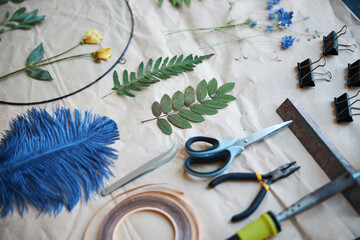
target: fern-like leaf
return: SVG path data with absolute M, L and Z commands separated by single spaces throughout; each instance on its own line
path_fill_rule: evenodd
M 147 67 L 142 61 L 138 67 L 137 73 L 133 72 L 130 73 L 130 78 L 127 69 L 123 73 L 123 84 L 120 83 L 117 72 L 114 70 L 113 78 L 114 86 L 112 89 L 116 91 L 119 94 L 131 97 L 136 97 L 131 91 L 139 91 L 143 88 L 148 87 L 153 83 L 159 82 L 161 78 L 162 79 L 168 79 L 181 73 L 188 71 L 192 71 L 195 67 L 197 65 L 203 62 L 203 60 L 210 58 L 214 54 L 210 54 L 202 56 L 194 56 L 190 55 L 183 59 L 183 55 L 175 56 L 170 59 L 168 57 L 163 60 L 161 57 L 156 60 L 153 66 L 153 59 L 150 59 L 146 65 Z
M 157 125 L 165 134 L 169 135 L 173 132 L 170 123 L 180 128 L 184 129 L 192 127 L 190 122 L 201 122 L 205 120 L 202 115 L 213 115 L 219 112 L 217 109 L 221 109 L 227 107 L 227 103 L 236 99 L 235 97 L 227 93 L 233 89 L 235 85 L 234 83 L 226 83 L 218 88 L 217 80 L 214 78 L 207 83 L 206 80 L 202 80 L 196 87 L 196 93 L 193 87 L 189 86 L 186 88 L 184 94 L 179 91 L 175 92 L 171 99 L 169 95 L 164 94 L 160 102 L 154 102 L 152 105 L 152 112 L 155 117 L 154 119 L 146 120 L 144 122 L 157 119 Z M 199 100 L 195 103 L 195 96 Z M 171 63 L 174 60 L 170 60 Z
M 19 116 L 11 122 L 10 129 L 4 132 L 0 145 L 0 216 L 4 217 L 13 212 L 16 207 L 21 215 L 31 205 L 41 213 L 58 214 L 64 206 L 70 211 L 82 197 L 87 201 L 92 194 L 99 192 L 103 185 L 103 177 L 107 178 L 112 174 L 108 166 L 112 164 L 112 160 L 117 158 L 117 153 L 109 145 L 119 138 L 117 126 L 114 121 L 106 117 L 94 115 L 90 112 L 85 112 L 84 116 L 77 110 L 72 114 L 69 109 L 61 108 L 53 109 L 55 114 L 51 115 L 43 109 L 29 109 L 26 114 Z

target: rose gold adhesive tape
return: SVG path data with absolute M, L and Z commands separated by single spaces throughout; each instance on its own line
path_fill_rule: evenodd
M 115 239 L 117 231 L 123 221 L 132 214 L 143 211 L 151 211 L 160 213 L 169 219 L 174 229 L 175 235 L 175 239 L 180 240 L 186 240 L 197 239 L 199 238 L 197 225 L 193 215 L 184 201 L 172 193 L 160 191 L 146 191 L 148 192 L 139 193 L 128 197 L 113 208 L 104 219 L 99 231 L 98 239 L 107 240 Z

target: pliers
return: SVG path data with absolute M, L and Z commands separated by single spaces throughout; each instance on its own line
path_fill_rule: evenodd
M 259 181 L 262 185 L 261 189 L 249 207 L 244 211 L 238 214 L 233 216 L 231 219 L 232 222 L 236 222 L 244 219 L 252 214 L 258 207 L 264 198 L 266 194 L 269 189 L 269 185 L 277 181 L 290 175 L 296 171 L 300 168 L 300 166 L 289 168 L 296 163 L 296 161 L 286 164 L 285 164 L 270 172 L 266 174 L 252 173 L 232 173 L 224 174 L 214 179 L 209 183 L 209 187 L 213 188 L 214 187 L 219 184 L 226 181 L 241 180 L 239 181 L 248 180 Z

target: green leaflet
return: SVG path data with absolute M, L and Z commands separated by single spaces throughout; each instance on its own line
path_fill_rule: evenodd
M 196 89 L 196 96 L 198 100 L 199 101 L 200 101 L 204 100 L 207 95 L 207 84 L 205 80 L 202 80 L 198 85 Z
M 202 102 L 202 105 L 210 108 L 221 109 L 227 107 L 228 105 L 224 102 L 217 100 L 206 100 Z
M 172 101 L 173 107 L 176 111 L 177 110 L 183 107 L 184 107 L 184 103 L 185 99 L 184 98 L 184 94 L 182 92 L 178 91 L 173 95 Z
M 172 5 L 175 7 L 182 7 L 183 3 L 183 1 L 185 1 L 185 2 L 189 7 L 191 3 L 191 0 L 175 0 L 171 0 Z M 163 0 L 158 0 L 159 7 L 161 7 L 163 3 Z
M 113 76 L 114 85 L 113 90 L 120 94 L 134 97 L 135 95 L 130 91 L 140 91 L 141 88 L 148 87 L 153 83 L 159 82 L 161 78 L 162 79 L 168 79 L 181 73 L 188 71 L 192 71 L 196 65 L 202 63 L 203 60 L 210 58 L 214 54 L 210 54 L 201 56 L 195 56 L 194 58 L 192 54 L 183 59 L 183 55 L 175 56 L 170 59 L 169 57 L 162 59 L 161 57 L 156 60 L 154 65 L 153 62 L 155 61 L 151 58 L 146 65 L 142 62 L 138 66 L 137 72 L 130 72 L 130 82 L 129 79 L 129 75 L 127 69 L 123 73 L 123 85 Z
M 30 76 L 35 79 L 40 80 L 53 80 L 49 72 L 45 70 L 37 68 L 31 67 L 30 67 L 26 69 L 26 71 L 28 74 Z
M 216 93 L 218 94 L 222 94 L 226 93 L 230 91 L 234 88 L 235 84 L 236 83 L 231 82 L 230 83 L 226 83 L 220 87 L 219 88 Z
M 157 124 L 164 133 L 168 135 L 172 134 L 172 129 L 170 123 L 175 126 L 184 129 L 192 127 L 190 122 L 202 122 L 206 119 L 201 115 L 213 115 L 218 113 L 218 109 L 224 108 L 228 106 L 227 102 L 237 99 L 232 95 L 218 92 L 228 92 L 234 87 L 234 83 L 226 83 L 218 88 L 217 80 L 214 77 L 208 84 L 205 79 L 201 81 L 196 88 L 196 94 L 193 87 L 189 86 L 186 88 L 184 94 L 180 91 L 176 91 L 171 99 L 168 94 L 164 94 L 161 99 L 160 103 L 156 101 L 152 104 L 151 108 L 153 115 L 157 118 L 143 121 L 144 122 L 157 119 Z M 195 103 L 195 93 L 199 101 L 200 102 Z M 169 63 L 174 63 L 175 59 L 171 59 Z M 169 62 L 169 59 L 165 60 Z
M 218 87 L 218 86 L 217 82 L 215 78 L 214 78 L 210 80 L 207 86 L 207 90 L 210 97 L 214 96 L 214 94 L 215 94 Z
M 189 121 L 188 121 L 180 116 L 176 114 L 173 114 L 168 116 L 168 120 L 174 125 L 180 128 L 185 129 L 190 128 L 192 127 Z
M 164 119 L 158 119 L 157 122 L 158 127 L 166 134 L 169 135 L 171 135 L 172 131 L 172 128 L 170 124 Z
M 161 109 L 165 114 L 171 112 L 172 108 L 172 102 L 170 97 L 168 96 L 170 95 L 165 94 L 161 99 L 160 103 L 161 107 Z
M 219 100 L 227 103 L 228 102 L 236 100 L 237 99 L 233 96 L 228 94 L 218 94 L 214 96 L 213 99 L 215 100 Z
M 10 14 L 9 11 L 7 11 L 3 19 L 0 23 L 1 25 L 4 24 L 7 19 L 8 19 Z
M 193 87 L 189 86 L 185 89 L 184 97 L 185 99 L 185 103 L 188 107 L 189 106 L 195 102 L 195 91 Z
M 156 101 L 152 104 L 152 112 L 154 116 L 158 117 L 160 116 L 162 112 L 160 103 Z
M 201 122 L 205 120 L 202 116 L 202 115 L 199 114 L 187 109 L 183 109 L 179 112 L 180 116 L 181 116 L 186 119 L 193 122 Z
M 201 104 L 195 104 L 190 107 L 190 109 L 194 112 L 199 114 L 208 115 L 214 115 L 214 114 L 218 113 L 217 109 L 211 108 L 212 107 L 207 107 Z
M 40 61 L 43 57 L 44 56 L 43 47 L 42 43 L 35 49 L 34 49 L 28 57 L 26 62 L 26 66 L 29 67 L 30 67 Z

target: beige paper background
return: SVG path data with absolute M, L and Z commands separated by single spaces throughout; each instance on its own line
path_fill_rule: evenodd
M 354 167 L 359 170 L 360 119 L 355 117 L 351 124 L 337 124 L 334 116 L 333 99 L 347 91 L 351 97 L 359 88 L 348 88 L 345 81 L 347 64 L 360 59 L 360 51 L 353 53 L 342 50 L 338 56 L 329 56 L 326 67 L 320 71 L 331 71 L 333 78 L 332 82 L 317 81 L 315 88 L 299 89 L 295 64 L 309 57 L 314 61 L 321 57 L 322 38 L 307 41 L 307 37 L 296 34 L 302 39 L 287 50 L 280 49 L 280 40 L 283 35 L 293 34 L 290 30 L 300 33 L 307 27 L 319 30 L 322 36 L 333 30 L 337 31 L 346 23 L 349 32 L 341 38 L 341 42 L 360 45 L 360 22 L 340 0 L 321 0 L 283 1 L 275 7 L 294 11 L 294 22 L 289 31 L 271 33 L 272 38 L 253 39 L 255 45 L 268 55 L 280 57 L 281 62 L 271 61 L 261 54 L 248 42 L 235 43 L 202 49 L 208 45 L 233 39 L 218 33 L 196 38 L 193 33 L 187 32 L 166 36 L 163 32 L 171 29 L 219 26 L 228 7 L 228 1 L 192 1 L 191 7 L 173 8 L 167 0 L 160 9 L 155 0 L 130 2 L 135 18 L 134 38 L 125 57 L 127 61 L 125 65 L 118 65 L 114 68 L 120 73 L 125 69 L 136 71 L 138 64 L 149 59 L 191 53 L 198 55 L 216 53 L 213 57 L 198 66 L 195 70 L 155 84 L 137 93 L 135 98 L 113 95 L 100 99 L 112 89 L 112 72 L 94 86 L 66 99 L 49 104 L 36 106 L 50 110 L 57 105 L 73 109 L 89 110 L 112 118 L 118 125 L 121 138 L 114 146 L 119 152 L 119 157 L 112 169 L 115 176 L 105 184 L 110 184 L 152 158 L 165 151 L 177 140 L 180 145 L 180 150 L 174 159 L 165 165 L 118 190 L 113 195 L 147 183 L 164 183 L 184 193 L 184 198 L 191 206 L 196 215 L 200 228 L 201 239 L 225 239 L 270 209 L 277 213 L 303 196 L 328 182 L 328 178 L 288 128 L 273 136 L 246 149 L 232 164 L 226 172 L 242 171 L 266 173 L 287 162 L 297 161 L 301 168 L 296 174 L 274 184 L 257 211 L 244 221 L 233 224 L 229 222 L 230 217 L 248 206 L 260 188 L 256 183 L 242 183 L 224 184 L 212 190 L 206 189 L 209 179 L 190 178 L 183 170 L 183 162 L 186 156 L 183 146 L 188 138 L 199 135 L 221 138 L 242 137 L 282 121 L 274 110 L 288 97 L 297 100 Z M 51 83 L 33 80 L 22 74 L 0 81 L 0 100 L 27 102 L 46 99 L 64 94 L 95 79 L 115 63 L 126 43 L 130 30 L 130 18 L 124 1 L 47 1 L 33 0 L 18 4 L 9 3 L 0 7 L 0 17 L 8 10 L 13 13 L 19 6 L 25 6 L 30 10 L 39 8 L 39 15 L 47 15 L 45 22 L 29 31 L 13 31 L 2 35 L 0 61 L 0 75 L 22 67 L 28 55 L 40 42 L 44 43 L 46 58 L 74 45 L 89 28 L 98 28 L 105 38 L 99 46 L 83 46 L 75 52 L 93 51 L 101 47 L 112 47 L 114 56 L 106 63 L 96 64 L 87 59 L 64 62 L 46 67 L 55 78 Z M 214 116 L 206 116 L 203 123 L 193 124 L 193 129 L 183 130 L 174 128 L 172 136 L 165 136 L 157 127 L 155 122 L 140 124 L 141 121 L 152 117 L 150 104 L 166 93 L 171 95 L 178 90 L 182 91 L 189 85 L 196 86 L 201 79 L 209 80 L 214 77 L 221 83 L 237 82 L 232 94 L 238 99 Z M 81 239 L 87 225 L 93 215 L 110 197 L 95 196 L 92 200 L 77 205 L 71 213 L 63 211 L 56 217 L 43 216 L 37 217 L 37 213 L 31 206 L 22 218 L 17 213 L 0 220 L 0 239 Z M 282 231 L 275 239 L 353 239 L 360 236 L 360 218 L 342 195 L 338 195 L 314 208 L 283 223 Z M 121 229 L 121 235 L 128 239 L 166 239 L 172 235 L 165 222 L 158 216 L 152 216 L 148 221 L 134 215 Z M 255 9 L 250 15 L 259 22 L 266 23 L 265 1 L 260 0 L 252 1 L 237 1 L 230 18 L 250 16 L 248 12 Z M 0 105 L 0 128 L 2 132 L 9 128 L 9 121 L 30 107 Z M 155 233 L 151 234 L 144 227 L 144 222 L 155 229 L 162 225 L 165 230 L 161 238 Z M 241 36 L 253 35 L 254 29 L 241 28 L 233 32 Z M 309 15 L 310 20 L 296 22 Z

